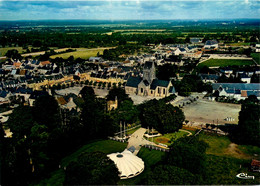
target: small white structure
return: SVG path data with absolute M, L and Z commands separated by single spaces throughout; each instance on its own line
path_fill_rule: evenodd
M 119 173 L 120 179 L 126 179 L 131 178 L 140 174 L 144 169 L 144 163 L 141 158 L 138 157 L 133 154 L 132 153 L 132 152 L 126 149 L 124 151 L 120 153 L 118 152 L 107 155 L 116 165 L 120 173 L 120 175 Z

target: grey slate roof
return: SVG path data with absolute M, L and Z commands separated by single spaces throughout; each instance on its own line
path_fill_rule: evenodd
M 5 98 L 7 96 L 7 92 L 3 90 L 1 91 L 0 92 L 0 97 Z
M 154 79 L 151 85 L 151 89 L 155 90 L 157 86 L 166 87 L 169 85 L 170 81 L 161 80 L 155 79 Z
M 260 91 L 247 91 L 247 96 L 254 95 L 257 97 L 260 97 Z
M 229 89 L 234 90 L 235 87 L 235 90 L 256 90 L 260 91 L 260 83 L 213 83 L 212 86 L 214 90 L 217 90 L 220 86 L 226 90 Z
M 210 80 L 216 80 L 220 77 L 218 75 L 214 74 L 201 74 L 199 75 L 203 81 L 205 79 Z
M 173 86 L 171 86 L 169 90 L 169 92 L 175 94 L 176 92 L 175 87 Z
M 129 79 L 127 81 L 126 86 L 133 87 L 137 88 L 139 83 L 143 80 L 139 77 L 129 77 Z
M 206 45 L 214 45 L 219 43 L 215 40 L 207 40 L 205 44 Z

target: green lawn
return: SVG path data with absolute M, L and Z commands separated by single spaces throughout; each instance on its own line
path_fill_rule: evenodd
M 27 51 L 21 47 L 6 47 L 4 48 L 0 48 L 0 57 L 6 56 L 5 55 L 8 50 L 16 49 L 19 53 L 21 53 Z
M 256 146 L 246 145 L 239 145 L 232 143 L 228 137 L 226 136 L 219 136 L 215 134 L 211 134 L 203 133 L 199 135 L 200 139 L 205 141 L 210 146 L 207 149 L 206 153 L 209 154 L 226 157 L 231 157 L 239 159 L 250 159 L 255 158 L 254 154 L 258 154 L 259 157 L 260 153 L 260 148 Z
M 126 135 L 131 135 L 132 134 L 141 127 L 137 127 L 137 128 L 132 129 L 126 132 L 128 134 Z
M 138 158 L 139 157 L 143 160 L 145 164 L 145 168 L 143 172 L 139 175 L 133 178 L 128 179 L 124 180 L 121 180 L 117 183 L 120 185 L 133 185 L 140 184 L 140 181 L 145 178 L 147 174 L 151 169 L 151 167 L 157 163 L 161 160 L 165 153 L 165 152 L 158 151 L 154 150 L 151 150 L 147 148 L 144 148 L 142 147 L 138 154 Z
M 219 136 L 212 134 L 200 134 L 199 137 L 207 143 L 208 143 L 209 147 L 206 152 L 208 154 L 221 155 L 225 155 L 223 154 L 225 150 L 229 145 L 231 142 L 227 136 Z
M 235 65 L 237 66 L 246 65 L 254 65 L 255 63 L 251 60 L 247 60 L 231 59 L 210 59 L 204 62 L 199 64 L 198 67 L 199 68 L 204 67 L 202 66 L 215 67 L 223 67 Z
M 61 162 L 62 167 L 64 167 L 68 165 L 71 162 L 77 159 L 78 156 L 83 152 L 92 152 L 99 151 L 108 154 L 116 152 L 121 152 L 127 147 L 127 143 L 123 143 L 115 141 L 109 140 L 101 140 L 103 141 L 98 141 L 91 143 L 87 144 L 83 146 L 75 152 L 68 156 L 64 158 Z M 50 178 L 46 179 L 41 181 L 38 185 L 62 185 L 63 182 L 65 177 L 65 174 L 63 169 L 58 169 L 60 170 L 57 170 L 52 173 L 51 174 Z
M 259 66 L 260 62 L 260 53 L 251 53 L 251 57 L 253 57 L 253 58 L 257 63 Z
M 179 138 L 183 137 L 187 135 L 188 135 L 188 133 L 183 131 L 177 131 L 179 132 L 164 134 L 164 135 L 153 138 L 153 143 L 154 141 L 157 145 L 158 144 L 160 143 L 165 144 L 169 146 L 171 143 Z M 149 141 L 152 141 L 152 138 L 148 138 Z M 165 142 L 165 139 L 169 140 L 167 141 L 169 142 Z M 170 140 L 173 139 L 173 141 Z
M 60 54 L 54 55 L 49 57 L 53 59 L 57 57 L 61 57 L 65 59 L 69 58 L 70 56 L 74 56 L 75 60 L 77 58 L 88 59 L 88 58 L 93 56 L 93 57 L 97 55 L 98 51 L 100 55 L 102 55 L 105 48 L 95 48 L 91 49 L 83 48 L 76 48 L 77 51 L 71 52 Z

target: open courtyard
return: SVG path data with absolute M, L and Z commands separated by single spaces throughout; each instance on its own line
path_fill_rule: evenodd
M 191 126 L 192 125 L 199 125 L 207 123 L 216 124 L 226 124 L 224 123 L 237 124 L 238 122 L 238 116 L 241 109 L 241 105 L 239 104 L 222 103 L 214 101 L 210 101 L 206 99 L 201 98 L 196 101 L 192 103 L 187 105 L 182 109 L 184 113 L 186 120 L 190 121 Z M 226 118 L 229 117 L 234 118 L 234 121 L 226 121 L 225 118 Z

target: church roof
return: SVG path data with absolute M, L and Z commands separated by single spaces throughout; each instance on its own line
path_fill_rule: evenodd
M 143 80 L 139 77 L 129 77 L 129 79 L 127 81 L 126 86 L 132 87 L 136 87 L 137 88 L 139 83 Z
M 152 90 L 156 89 L 157 86 L 163 87 L 167 87 L 169 85 L 170 81 L 162 80 L 154 79 L 151 85 L 151 89 L 154 89 Z

